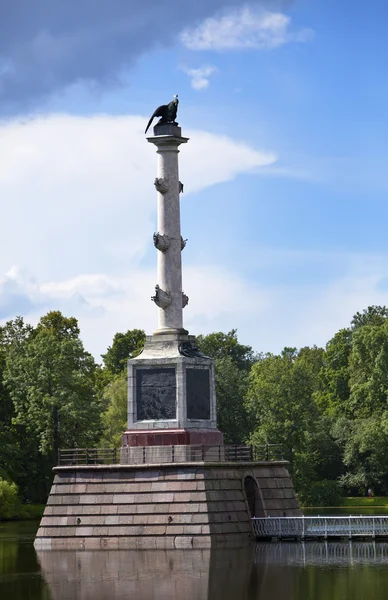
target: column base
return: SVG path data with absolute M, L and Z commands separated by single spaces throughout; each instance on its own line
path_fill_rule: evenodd
M 223 445 L 223 434 L 217 429 L 182 429 L 140 430 L 128 430 L 123 434 L 122 441 L 122 446 L 129 446 L 133 447 L 144 446 L 158 446 L 193 445 L 216 446 Z
M 174 335 L 178 336 L 183 335 L 187 336 L 189 332 L 183 328 L 163 328 L 156 330 L 153 334 L 154 336 L 163 335 Z

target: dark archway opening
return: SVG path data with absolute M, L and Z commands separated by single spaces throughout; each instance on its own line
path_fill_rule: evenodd
M 251 518 L 256 517 L 264 517 L 265 513 L 263 505 L 257 484 L 253 477 L 247 476 L 244 481 L 244 487 L 247 501 Z

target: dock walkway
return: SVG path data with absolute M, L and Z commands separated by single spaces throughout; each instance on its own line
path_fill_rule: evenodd
M 373 538 L 380 537 L 388 537 L 388 516 L 331 516 L 325 517 L 315 516 L 309 517 L 304 516 L 300 517 L 278 517 L 256 518 L 252 518 L 256 538 L 276 538 L 280 539 L 287 538 L 305 539 L 320 538 L 340 538 L 369 537 Z

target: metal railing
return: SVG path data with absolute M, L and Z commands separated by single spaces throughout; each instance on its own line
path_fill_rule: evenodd
M 58 452 L 58 465 L 82 465 L 115 464 L 120 463 L 120 451 L 115 448 L 74 448 L 72 449 L 60 449 Z
M 252 459 L 255 461 L 266 461 L 287 460 L 283 452 L 283 448 L 281 444 L 276 444 L 269 443 L 259 446 L 250 446 L 252 449 Z
M 316 538 L 343 537 L 351 538 L 354 537 L 371 537 L 388 536 L 388 516 L 375 516 L 371 517 L 361 516 L 303 517 L 278 517 L 256 518 L 252 519 L 254 530 L 257 538 L 266 538 L 271 537 L 280 538 Z
M 58 466 L 75 465 L 133 464 L 168 463 L 197 462 L 233 462 L 274 461 L 283 459 L 279 445 L 268 444 L 261 447 L 257 447 L 238 445 L 182 445 L 160 446 L 128 446 L 120 448 L 84 448 L 60 449 L 58 453 Z

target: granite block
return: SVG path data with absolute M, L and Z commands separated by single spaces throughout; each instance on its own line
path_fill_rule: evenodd
M 138 505 L 134 505 L 134 509 L 137 515 L 138 514 L 146 514 L 153 513 L 154 511 L 154 505 L 148 504 L 140 504 Z M 162 510 L 162 505 L 160 505 L 159 510 Z M 120 506 L 121 512 L 123 512 L 122 508 Z
M 193 541 L 192 546 L 194 548 L 203 548 L 201 549 L 211 548 L 212 544 L 212 538 L 208 535 L 204 534 L 202 535 L 193 537 Z
M 192 525 L 184 525 L 183 527 L 183 531 L 184 535 L 197 535 L 201 534 L 201 525 L 196 525 L 190 524 Z
M 166 532 L 166 526 L 156 525 L 153 526 L 151 525 L 144 527 L 142 533 L 143 535 L 156 536 L 164 535 Z
M 211 519 L 211 513 L 204 512 L 202 513 L 191 514 L 191 522 L 195 524 L 207 524 Z
M 138 480 L 140 479 L 149 481 L 151 480 L 158 481 L 160 480 L 160 476 L 161 474 L 159 470 L 140 470 L 142 471 L 135 472 L 135 479 Z
M 116 505 L 102 505 L 101 507 L 97 507 L 100 509 L 98 514 L 105 515 L 109 515 L 118 514 L 119 510 L 120 507 Z M 91 507 L 85 507 L 85 514 L 91 514 L 89 509 L 93 507 Z
M 158 536 L 156 539 L 156 548 L 161 549 L 173 549 L 174 547 L 174 537 L 169 535 L 168 534 L 168 529 L 167 531 L 167 535 L 163 536 Z
M 193 545 L 193 537 L 189 536 L 176 536 L 174 540 L 174 544 L 175 548 L 191 548 Z
M 119 515 L 118 517 L 118 521 L 120 525 L 130 525 L 135 523 L 135 519 L 136 515 Z
M 89 537 L 90 538 L 85 538 L 84 544 L 84 548 L 87 550 L 99 550 L 101 547 L 101 538 L 97 538 Z
M 133 494 L 126 494 L 122 493 L 124 494 L 114 494 L 111 501 L 115 504 L 133 504 L 135 500 L 135 495 Z
M 105 525 L 118 525 L 119 523 L 119 516 L 117 515 L 106 515 L 105 518 Z
M 139 494 L 136 499 L 140 502 L 159 503 L 167 503 L 172 502 L 174 498 L 174 494 L 172 493 L 163 492 L 157 493 L 153 492 L 155 493 L 149 494 Z
M 80 526 L 75 528 L 74 534 L 78 537 L 89 537 L 95 535 L 96 528 L 92 526 L 86 527 Z M 102 529 L 104 528 L 100 528 L 98 529 Z
M 167 526 L 166 533 L 169 535 L 182 535 L 184 530 L 184 526 L 182 525 L 178 525 L 172 524 Z
M 177 473 L 177 479 L 180 480 L 188 480 L 195 479 L 197 474 L 194 469 L 192 472 L 189 472 L 182 470 Z

